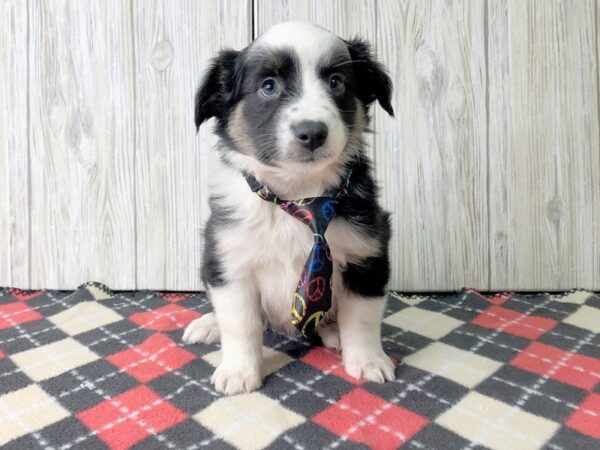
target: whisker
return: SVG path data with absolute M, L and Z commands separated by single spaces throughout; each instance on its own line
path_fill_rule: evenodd
M 368 60 L 351 60 L 349 61 L 345 61 L 331 66 L 331 68 L 336 68 L 340 66 L 349 64 L 358 63 L 366 63 L 370 61 Z
M 254 140 L 254 144 L 257 146 L 262 146 L 268 144 L 274 144 L 276 141 L 277 140 L 273 137 L 267 137 L 260 139 L 256 139 Z

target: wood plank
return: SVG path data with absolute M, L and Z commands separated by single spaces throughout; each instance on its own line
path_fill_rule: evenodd
M 136 187 L 137 243 L 137 288 L 148 288 L 184 290 L 200 290 L 201 228 L 208 215 L 206 182 L 215 154 L 212 149 L 216 141 L 212 133 L 212 123 L 205 124 L 197 137 L 193 119 L 193 98 L 201 76 L 210 59 L 222 47 L 228 46 L 238 49 L 245 47 L 251 40 L 251 0 L 160 1 L 152 2 L 137 0 L 134 4 L 134 33 L 136 69 Z
M 255 4 L 255 37 L 263 33 L 276 24 L 281 22 L 298 20 L 314 22 L 343 37 L 350 38 L 358 33 L 374 42 L 376 33 L 375 12 L 375 0 L 333 0 L 329 1 L 311 0 L 257 0 Z
M 28 255 L 29 233 L 28 161 L 27 56 L 27 3 L 19 0 L 0 0 L 0 81 L 0 157 L 0 285 L 16 286 L 24 288 L 29 287 L 29 264 Z
M 598 61 L 594 2 L 590 0 L 566 3 L 552 0 L 526 2 L 510 1 L 489 2 L 489 66 L 494 69 L 489 72 L 490 236 L 491 266 L 491 289 L 539 289 L 600 288 L 600 158 L 598 116 Z
M 597 82 L 596 81 L 597 101 L 598 127 L 598 137 L 599 147 L 600 147 L 600 0 L 596 0 L 595 18 L 596 34 L 596 60 Z M 592 271 L 592 285 L 590 287 L 597 291 L 600 290 L 600 237 L 598 237 L 599 232 L 596 236 L 596 254 L 593 258 L 591 269 Z M 600 202 L 596 202 L 595 206 L 596 210 L 596 217 L 599 219 L 592 225 L 596 230 L 600 230 Z M 600 178 L 600 167 L 599 171 L 596 175 L 596 179 Z M 600 148 L 598 149 L 598 153 L 600 153 Z
M 118 0 L 58 1 L 31 1 L 29 11 L 30 23 L 29 62 L 30 66 L 31 218 L 31 286 L 36 287 L 70 289 L 87 280 L 99 280 L 116 289 L 133 288 L 135 258 L 134 245 L 133 175 L 133 67 L 130 4 Z
M 376 163 L 385 205 L 393 214 L 394 237 L 392 241 L 392 287 L 405 291 L 426 291 L 458 289 L 464 286 L 486 289 L 488 285 L 487 157 L 485 23 L 484 2 L 467 0 L 454 2 L 377 0 L 378 21 L 377 44 L 382 60 L 388 64 L 395 80 L 394 106 L 397 117 L 391 118 L 377 111 Z

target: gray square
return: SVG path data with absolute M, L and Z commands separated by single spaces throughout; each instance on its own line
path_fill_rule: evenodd
M 514 358 L 520 351 L 530 345 L 530 340 L 500 331 L 492 330 L 470 323 L 465 323 L 441 339 L 442 342 L 463 350 L 469 351 L 496 361 L 507 362 Z
M 222 395 L 214 390 L 210 382 L 210 378 L 214 370 L 214 367 L 201 359 L 195 359 L 177 371 L 185 374 L 189 379 L 172 372 L 167 373 L 151 381 L 148 385 L 151 389 L 162 397 L 169 396 L 169 402 L 179 409 L 190 415 L 193 415 L 207 407 L 213 402 L 219 399 Z
M 118 368 L 104 360 L 97 360 L 85 365 L 39 383 L 44 390 L 55 398 L 69 411 L 73 414 L 91 408 L 106 400 L 99 392 L 111 398 L 137 386 L 138 382 L 126 373 L 120 372 Z
M 0 349 L 8 355 L 11 355 L 38 347 L 35 342 L 40 342 L 42 346 L 68 337 L 68 335 L 59 329 L 52 323 L 45 318 L 39 320 L 18 324 L 18 327 L 14 327 L 1 330 L 0 339 Z
M 476 387 L 476 391 L 490 397 L 511 405 L 519 404 L 520 409 L 557 422 L 565 420 L 573 413 L 577 406 L 586 396 L 586 391 L 548 378 L 535 389 L 536 384 L 541 380 L 541 376 L 508 365 L 501 368 L 491 377 L 485 380 Z

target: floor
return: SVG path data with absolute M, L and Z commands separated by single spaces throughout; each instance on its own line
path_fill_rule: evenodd
M 462 448 L 523 449 L 600 449 L 600 296 L 583 290 L 559 294 L 481 294 L 472 290 L 436 295 L 390 294 L 383 330 L 383 347 L 397 365 L 395 381 L 378 384 L 350 378 L 341 367 L 340 355 L 302 340 L 290 339 L 266 330 L 264 339 L 265 377 L 263 388 L 251 394 L 223 398 L 210 384 L 210 376 L 220 358 L 219 345 L 182 345 L 182 328 L 211 309 L 203 293 L 114 292 L 99 283 L 87 283 L 74 291 L 26 291 L 0 287 L 0 446 L 8 448 L 116 448 L 239 449 L 391 448 L 446 449 Z

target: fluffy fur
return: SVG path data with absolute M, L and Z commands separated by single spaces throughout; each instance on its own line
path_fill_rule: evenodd
M 228 394 L 251 391 L 261 386 L 262 336 L 265 323 L 279 331 L 291 334 L 297 333 L 290 321 L 291 300 L 299 275 L 313 244 L 313 237 L 308 227 L 251 192 L 241 172 L 250 172 L 281 198 L 292 199 L 333 194 L 349 176 L 348 191 L 326 233 L 334 260 L 334 308 L 338 322 L 318 330 L 325 346 L 341 350 L 345 369 L 352 376 L 382 382 L 393 378 L 395 369 L 381 347 L 380 331 L 389 273 L 388 244 L 390 233 L 388 214 L 378 205 L 378 194 L 362 137 L 367 128 L 369 108 L 375 100 L 392 116 L 390 77 L 374 58 L 367 42 L 360 39 L 346 41 L 319 27 L 306 23 L 291 22 L 275 26 L 242 51 L 224 50 L 212 62 L 196 95 L 195 121 L 197 127 L 210 118 L 216 118 L 216 133 L 220 137 L 219 160 L 210 188 L 211 216 L 206 226 L 202 277 L 215 311 L 191 323 L 182 337 L 186 343 L 221 341 L 223 357 L 212 378 L 216 390 Z

